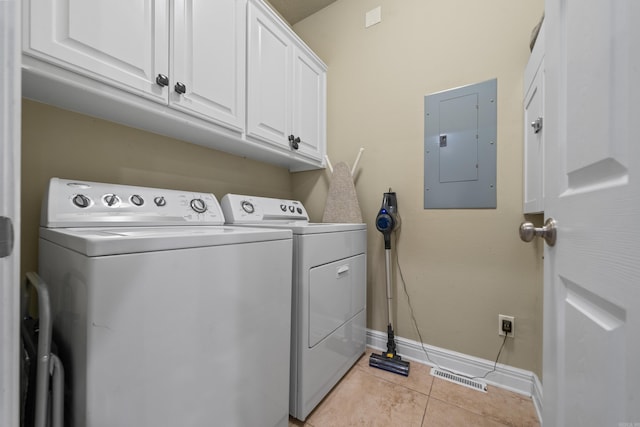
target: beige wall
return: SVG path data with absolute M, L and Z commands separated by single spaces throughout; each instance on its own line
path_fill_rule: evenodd
M 499 362 L 536 372 L 541 377 L 542 333 L 542 251 L 540 243 L 523 244 L 516 235 L 522 216 L 522 157 L 523 151 L 522 76 L 529 54 L 529 35 L 543 12 L 543 1 L 489 0 L 340 0 L 294 26 L 295 30 L 328 65 L 328 153 L 333 163 L 343 161 L 352 164 L 360 147 L 365 149 L 355 181 L 361 208 L 368 224 L 368 327 L 382 331 L 386 329 L 386 311 L 382 237 L 372 225 L 384 192 L 390 187 L 397 192 L 402 225 L 398 246 L 400 263 L 424 343 L 491 360 L 495 358 L 502 339 L 497 335 L 498 313 L 515 316 L 515 340 L 508 340 Z M 498 80 L 497 210 L 423 210 L 423 101 L 427 94 L 494 78 Z M 293 195 L 304 202 L 316 221 L 321 218 L 329 180 L 324 171 L 293 174 Z M 399 336 L 419 340 L 410 320 L 406 296 L 398 291 L 396 331 Z M 381 5 L 383 22 L 365 30 L 365 12 Z M 395 283 L 400 290 L 401 284 L 396 270 Z
M 291 182 L 289 172 L 285 169 L 230 155 L 206 148 L 30 101 L 24 99 L 22 115 L 22 274 L 26 271 L 37 271 L 37 245 L 40 203 L 49 178 L 53 177 L 154 187 L 189 190 L 214 193 L 219 199 L 228 192 L 247 193 L 273 197 L 291 198 Z

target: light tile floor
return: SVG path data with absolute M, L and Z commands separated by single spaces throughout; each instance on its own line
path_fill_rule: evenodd
M 416 362 L 411 362 L 409 378 L 368 366 L 369 353 L 373 350 L 367 348 L 367 352 L 334 388 L 303 423 L 290 417 L 289 427 L 308 427 L 389 426 L 408 427 L 474 426 L 498 427 L 505 426 L 540 426 L 531 398 L 490 386 L 487 394 L 430 376 L 430 367 Z

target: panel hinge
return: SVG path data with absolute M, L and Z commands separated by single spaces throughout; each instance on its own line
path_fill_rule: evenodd
M 14 231 L 12 222 L 10 218 L 2 216 L 0 216 L 0 258 L 4 258 L 9 256 L 12 254 L 14 243 Z

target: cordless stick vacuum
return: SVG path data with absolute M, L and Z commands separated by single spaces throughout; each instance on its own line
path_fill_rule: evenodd
M 406 376 L 409 376 L 409 362 L 402 360 L 400 356 L 396 354 L 396 345 L 392 322 L 393 315 L 392 306 L 391 271 L 391 235 L 395 228 L 399 227 L 399 218 L 397 212 L 397 204 L 396 193 L 390 191 L 384 194 L 381 208 L 376 218 L 376 228 L 383 234 L 385 247 L 386 290 L 387 298 L 388 322 L 387 333 L 388 337 L 387 344 L 387 350 L 380 354 L 372 353 L 369 360 L 369 365 L 384 370 Z

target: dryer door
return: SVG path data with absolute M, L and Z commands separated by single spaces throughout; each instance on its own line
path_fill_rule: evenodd
M 365 308 L 366 294 L 365 255 L 361 254 L 356 256 L 315 267 L 310 270 L 309 302 L 309 348 L 313 347 L 359 312 Z

